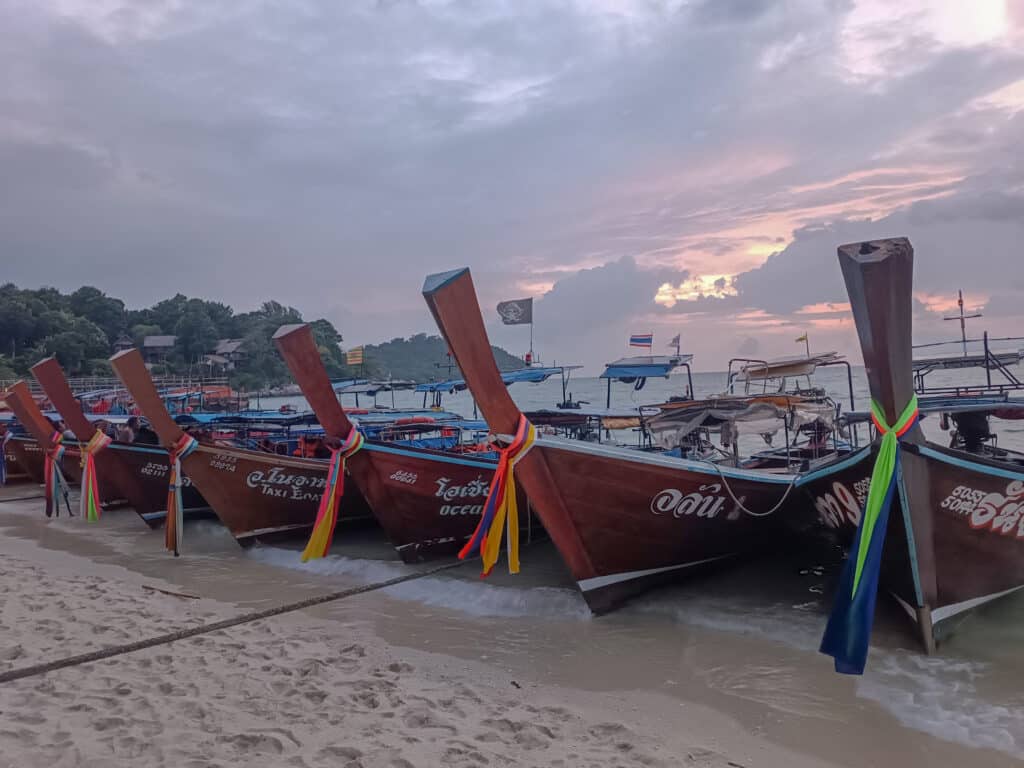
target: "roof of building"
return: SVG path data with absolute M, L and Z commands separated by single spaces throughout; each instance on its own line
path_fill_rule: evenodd
M 174 346 L 176 342 L 176 336 L 172 335 L 155 335 L 143 337 L 143 348 L 169 348 Z
M 219 339 L 213 351 L 216 355 L 228 355 L 237 352 L 241 348 L 244 343 L 244 339 Z

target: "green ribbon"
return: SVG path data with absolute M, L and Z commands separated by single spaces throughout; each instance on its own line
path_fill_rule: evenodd
M 887 425 L 882 407 L 872 399 L 872 414 L 874 423 L 881 436 L 881 442 L 870 480 L 870 487 L 862 521 L 861 544 L 858 548 L 856 565 L 851 594 L 856 594 L 863 570 L 875 526 L 880 515 L 894 477 L 899 447 L 899 440 L 916 422 L 918 415 L 918 400 L 914 394 L 893 426 Z

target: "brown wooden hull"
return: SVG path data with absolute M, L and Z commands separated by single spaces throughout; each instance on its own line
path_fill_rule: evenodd
M 457 553 L 477 527 L 497 462 L 479 457 L 402 446 L 394 442 L 365 441 L 362 449 L 347 459 L 348 471 L 366 498 L 375 515 L 402 558 L 409 563 Z M 337 400 L 308 324 L 284 325 L 274 334 L 274 341 L 327 434 L 342 442 L 356 429 Z M 520 522 L 529 526 L 529 520 L 525 514 Z
M 115 442 L 96 455 L 97 477 L 102 503 L 106 505 L 128 501 L 144 521 L 153 528 L 160 527 L 166 517 L 167 479 L 169 465 L 166 451 L 153 447 L 123 444 Z M 45 454 L 33 438 L 19 436 L 8 441 L 8 447 L 33 482 L 40 484 L 45 482 Z M 75 443 L 69 443 L 61 467 L 66 480 L 73 485 L 80 484 L 82 472 L 80 454 Z M 210 508 L 186 476 L 183 480 L 183 499 L 186 516 L 206 512 Z M 119 462 L 118 472 L 130 471 L 137 480 L 134 484 L 138 489 L 133 499 L 125 499 L 110 470 L 113 460 Z
M 220 520 L 240 544 L 247 545 L 257 539 L 309 532 L 315 521 L 320 501 L 326 482 L 328 462 L 320 460 L 280 456 L 233 447 L 204 446 L 183 460 L 184 471 Z M 367 504 L 353 482 L 347 482 L 339 514 L 339 524 L 367 518 L 369 514 Z
M 916 463 L 926 482 L 905 483 L 904 490 L 913 536 L 909 543 L 914 552 L 921 600 L 914 603 L 912 594 L 900 599 L 913 619 L 921 620 L 918 606 L 924 606 L 936 640 L 941 639 L 948 631 L 953 621 L 975 607 L 1024 588 L 1024 468 L 1006 463 L 985 461 L 965 453 L 942 448 L 926 443 L 904 456 L 904 463 Z
M 852 544 L 867 496 L 875 454 L 870 446 L 837 460 L 826 466 L 804 474 L 798 482 L 802 494 L 811 503 L 797 505 L 790 522 L 801 532 L 824 531 L 831 533 L 844 546 Z
M 6 449 L 9 455 L 13 456 L 21 471 L 35 484 L 43 484 L 45 480 L 44 468 L 45 460 L 45 454 L 34 439 L 22 436 L 17 436 L 8 441 Z
M 592 610 L 601 613 L 654 584 L 768 546 L 773 538 L 786 536 L 784 522 L 795 504 L 807 503 L 796 488 L 797 477 L 764 470 L 736 469 L 593 444 L 541 437 L 516 465 L 515 474 Z M 506 438 L 521 429 L 523 415 L 510 397 L 496 365 L 468 269 L 427 276 L 422 293 L 491 430 Z
M 151 528 L 161 528 L 166 518 L 166 506 L 168 491 L 169 458 L 167 452 L 154 446 L 132 444 L 128 445 L 115 442 L 97 456 L 98 460 L 108 454 L 136 479 L 139 498 L 132 501 L 134 509 Z M 186 474 L 182 479 L 182 498 L 185 517 L 199 516 L 210 513 L 210 507 Z M 101 466 L 97 460 L 101 492 L 104 479 Z
M 361 452 L 350 459 L 353 477 L 357 480 L 374 514 L 404 562 L 415 562 L 456 554 L 477 527 L 497 462 L 457 456 L 419 449 L 409 449 L 383 443 L 367 443 Z
M 31 479 L 26 469 L 22 465 L 17 456 L 13 447 L 6 445 L 3 447 L 7 479 L 7 483 L 26 481 Z
M 799 494 L 790 489 L 792 478 L 723 468 L 725 479 L 711 466 L 619 449 L 600 448 L 591 444 L 543 439 L 521 460 L 517 473 L 546 529 L 556 526 L 572 535 L 563 537 L 559 548 L 590 608 L 598 614 L 612 609 L 625 600 L 660 583 L 673 580 L 701 566 L 708 566 L 770 545 L 771 540 L 784 534 L 783 521 Z M 539 464 L 543 463 L 552 482 L 536 483 Z M 752 514 L 746 512 L 729 496 L 729 489 Z M 579 543 L 566 549 L 566 540 Z
M 8 448 L 13 454 L 18 463 L 33 482 L 40 484 L 45 484 L 45 469 L 46 453 L 33 438 L 19 435 L 11 439 L 8 443 Z M 80 485 L 81 475 L 80 457 L 76 445 L 72 444 L 66 447 L 64 456 L 61 462 L 61 470 L 66 480 L 72 485 Z

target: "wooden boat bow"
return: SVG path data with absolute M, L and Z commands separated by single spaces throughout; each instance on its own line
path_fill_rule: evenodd
M 291 324 L 280 327 L 272 338 L 287 366 L 321 425 L 330 436 L 339 439 L 345 439 L 354 427 L 337 398 L 308 324 Z
M 140 352 L 133 348 L 117 353 L 110 358 L 111 366 L 131 395 L 142 413 L 147 419 L 165 448 L 173 447 L 183 436 L 184 432 L 171 416 L 154 384 Z

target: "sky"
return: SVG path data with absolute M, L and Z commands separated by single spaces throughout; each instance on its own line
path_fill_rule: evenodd
M 907 235 L 915 247 L 915 334 L 920 342 L 955 337 L 956 290 L 963 289 L 967 308 L 985 313 L 970 329 L 1024 337 L 1024 0 L 465 0 L 0 0 L 0 282 L 71 289 L 89 283 L 138 307 L 180 292 L 250 309 L 271 298 L 333 321 L 350 346 L 435 329 L 419 292 L 425 274 L 469 265 L 494 342 L 520 355 L 529 347 L 526 327 L 501 327 L 493 307 L 499 300 L 535 296 L 535 348 L 543 360 L 596 366 L 625 354 L 629 333 L 652 331 L 657 352 L 679 333 L 698 370 L 720 370 L 734 354 L 770 357 L 799 353 L 795 338 L 807 332 L 813 350 L 859 355 L 836 257 L 837 245 L 863 239 Z

